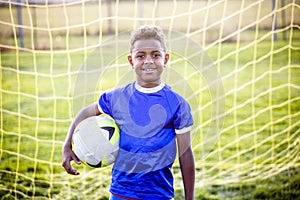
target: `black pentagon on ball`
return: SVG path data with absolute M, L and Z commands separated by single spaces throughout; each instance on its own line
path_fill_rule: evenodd
M 114 133 L 115 129 L 114 127 L 100 127 L 103 129 L 108 131 L 109 133 L 109 141 L 111 139 Z

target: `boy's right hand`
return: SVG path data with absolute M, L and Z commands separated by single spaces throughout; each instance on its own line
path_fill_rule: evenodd
M 64 145 L 62 151 L 62 165 L 66 171 L 68 173 L 74 175 L 78 175 L 80 174 L 76 169 L 72 168 L 71 163 L 71 162 L 73 159 L 75 163 L 79 165 L 80 164 L 81 164 L 80 160 L 78 158 L 72 150 L 71 146 L 69 145 Z

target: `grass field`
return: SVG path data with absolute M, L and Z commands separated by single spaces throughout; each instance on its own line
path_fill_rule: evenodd
M 91 170 L 83 166 L 79 168 L 89 175 L 83 175 L 79 179 L 67 177 L 60 165 L 61 159 L 61 148 L 65 135 L 74 113 L 71 102 L 73 85 L 76 80 L 77 73 L 68 73 L 78 70 L 78 63 L 82 63 L 85 57 L 80 53 L 62 54 L 35 54 L 35 60 L 32 54 L 24 52 L 18 55 L 8 52 L 1 54 L 1 75 L 2 79 L 1 96 L 1 106 L 2 130 L 1 134 L 0 195 L 4 199 L 15 197 L 35 196 L 57 198 L 67 195 L 75 199 L 78 192 L 85 188 L 91 188 L 103 191 L 103 200 L 107 194 L 106 188 L 109 184 L 109 169 Z M 247 66 L 253 55 L 253 49 L 248 49 L 239 53 L 239 66 L 236 65 L 236 55 L 229 56 L 226 60 L 219 62 L 218 67 L 223 77 L 224 88 L 226 93 L 226 106 L 227 114 L 224 126 L 225 130 L 219 138 L 218 143 L 214 150 L 215 154 L 211 156 L 197 167 L 198 173 L 204 168 L 211 171 L 209 175 L 219 177 L 218 173 L 239 165 L 241 169 L 235 169 L 247 172 L 248 166 L 242 164 L 256 156 L 255 164 L 258 166 L 263 165 L 261 173 L 267 173 L 269 167 L 279 165 L 281 160 L 286 164 L 288 156 L 277 157 L 276 154 L 287 151 L 289 143 L 299 141 L 300 117 L 299 112 L 300 108 L 299 91 L 300 80 L 299 51 L 284 49 L 286 42 L 278 42 L 274 44 L 273 51 L 280 50 L 279 54 L 274 53 L 272 59 L 272 73 L 263 75 L 270 70 L 270 57 L 255 64 L 255 74 L 253 65 Z M 251 198 L 266 199 L 292 199 L 299 196 L 300 179 L 299 161 L 297 166 L 288 166 L 280 173 L 276 173 L 270 176 L 266 179 L 260 178 L 253 181 L 247 181 L 247 175 L 242 174 L 241 180 L 234 184 L 207 184 L 207 188 L 198 186 L 196 190 L 197 199 L 247 199 Z M 263 57 L 271 47 L 268 42 L 263 42 L 257 45 L 258 57 Z M 223 44 L 220 50 L 223 58 L 236 48 L 234 44 Z M 254 119 L 235 127 L 229 128 L 232 124 L 239 123 L 253 115 L 253 108 L 259 113 Z M 249 135 L 254 126 L 258 130 L 270 122 L 271 117 L 273 124 L 265 128 L 256 135 Z M 105 175 L 96 180 L 106 180 L 98 184 L 88 176 L 95 173 Z M 207 52 L 213 61 L 218 58 L 217 49 L 212 48 Z M 280 87 L 272 92 L 264 93 L 270 86 L 274 88 L 287 84 L 295 87 Z M 91 198 L 100 192 L 88 191 L 92 194 L 84 193 L 82 198 Z M 238 91 L 238 96 L 230 93 L 231 90 L 241 86 L 245 88 Z M 261 79 L 249 85 L 244 86 L 254 77 L 262 76 Z M 236 157 L 236 154 L 253 146 L 258 145 L 253 149 Z M 182 199 L 182 190 L 176 189 L 176 199 Z M 235 104 L 244 105 L 234 111 L 230 111 Z M 299 157 L 299 144 L 292 157 Z M 262 113 L 263 108 L 270 107 L 270 103 L 275 107 Z M 294 41 L 292 45 L 300 47 L 300 41 Z M 254 98 L 260 96 L 255 101 L 247 102 L 249 98 Z M 220 162 L 224 164 L 215 168 L 212 166 Z M 281 143 L 287 137 L 288 133 L 290 141 Z M 201 175 L 197 175 L 197 181 L 201 182 Z M 281 105 L 289 98 L 291 102 Z M 238 78 L 237 83 L 233 80 L 236 75 Z M 195 155 L 198 154 L 199 149 L 195 149 Z M 274 158 L 265 163 L 270 156 Z M 73 62 L 66 62 L 66 57 Z M 221 148 L 225 149 L 221 152 L 217 151 Z M 272 149 L 266 155 L 267 149 Z M 65 187 L 70 193 L 66 194 Z M 242 67 L 242 71 L 235 71 Z M 271 136 L 272 140 L 265 140 Z M 248 163 L 252 167 L 254 163 Z M 69 186 L 73 182 L 75 186 Z M 83 180 L 83 185 L 79 184 Z M 175 164 L 175 173 L 177 168 Z
M 61 166 L 61 149 L 68 127 L 81 105 L 74 98 L 78 93 L 75 89 L 82 65 L 95 46 L 112 37 L 107 35 L 110 18 L 115 31 L 127 31 L 141 22 L 159 24 L 165 28 L 180 31 L 197 43 L 196 48 L 189 46 L 189 52 L 199 52 L 198 46 L 204 49 L 222 79 L 225 95 L 220 97 L 224 103 L 226 117 L 219 136 L 211 149 L 202 144 L 203 138 L 211 123 L 212 113 L 212 97 L 202 74 L 195 74 L 195 69 L 184 61 L 184 55 L 172 55 L 169 68 L 175 77 L 166 77 L 180 94 L 188 83 L 194 93 L 190 95 L 198 100 L 190 102 L 197 122 L 193 128 L 193 147 L 196 164 L 196 182 L 195 199 L 299 199 L 300 193 L 300 51 L 299 9 L 298 1 L 286 0 L 286 7 L 280 7 L 277 12 L 278 26 L 278 42 L 273 42 L 271 0 L 262 2 L 249 0 L 241 1 L 230 0 L 226 1 L 194 1 L 193 7 L 188 1 L 155 1 L 144 1 L 143 16 L 139 16 L 138 5 L 129 1 L 120 1 L 112 7 L 114 17 L 108 18 L 107 4 L 83 3 L 58 5 L 23 7 L 25 42 L 24 51 L 20 51 L 15 24 L 17 20 L 16 7 L 0 7 L 0 14 L 0 132 L 0 199 L 108 199 L 108 191 L 111 167 L 94 169 L 84 166 L 75 166 L 82 172 L 79 177 L 68 176 Z M 118 67 L 107 70 L 98 83 L 98 90 L 88 96 L 88 101 L 96 100 L 101 92 L 115 87 L 123 73 L 131 72 L 124 54 L 112 61 Z M 183 200 L 183 192 L 178 162 L 174 166 L 176 200 Z M 104 53 L 98 63 L 109 62 L 115 57 L 116 49 L 112 48 Z M 204 149 L 209 151 L 204 160 L 202 155 Z M 36 23 L 32 19 L 34 12 L 38 16 Z M 284 23 L 281 16 L 284 10 L 286 15 Z M 128 12 L 129 7 L 134 8 L 134 12 Z M 96 59 L 92 64 L 98 64 Z

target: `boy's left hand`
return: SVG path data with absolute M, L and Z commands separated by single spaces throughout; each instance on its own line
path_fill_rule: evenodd
M 80 174 L 76 169 L 72 168 L 71 163 L 71 162 L 73 159 L 75 163 L 79 165 L 80 164 L 81 164 L 80 160 L 78 158 L 69 146 L 64 146 L 62 152 L 62 165 L 66 171 L 68 173 L 74 175 L 78 175 Z

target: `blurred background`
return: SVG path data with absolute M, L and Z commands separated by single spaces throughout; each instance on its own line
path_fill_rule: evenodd
M 196 0 L 192 1 L 178 0 L 124 0 L 120 1 L 108 0 L 0 0 L 0 126 L 0 199 L 108 199 L 111 167 L 95 169 L 85 166 L 76 166 L 81 173 L 79 177 L 68 176 L 61 166 L 61 150 L 68 128 L 78 108 L 84 106 L 86 102 L 79 105 L 76 100 L 78 79 L 81 73 L 82 66 L 89 63 L 91 53 L 100 46 L 104 48 L 99 53 L 99 66 L 110 63 L 112 67 L 105 70 L 106 74 L 95 80 L 95 86 L 89 95 L 83 94 L 93 102 L 102 92 L 117 87 L 124 74 L 130 72 L 123 50 L 120 55 L 114 47 L 104 45 L 123 39 L 122 35 L 144 24 L 158 25 L 169 32 L 178 33 L 190 42 L 178 43 L 179 49 L 171 58 L 169 68 L 177 74 L 170 78 L 172 86 L 186 97 L 191 104 L 196 123 L 193 128 L 193 146 L 196 164 L 196 178 L 195 199 L 297 199 L 300 195 L 300 19 L 300 0 Z M 189 54 L 206 56 L 209 61 L 207 66 L 213 67 L 221 81 L 224 94 L 215 97 L 208 83 L 210 81 L 188 61 Z M 183 199 L 183 189 L 178 161 L 175 161 L 173 170 L 175 179 L 175 200 Z M 207 142 L 207 134 L 216 120 L 221 123 L 216 131 L 213 146 Z M 224 112 L 214 114 L 214 103 L 217 99 L 223 102 Z M 180 87 L 183 80 L 188 89 Z M 98 60 L 91 62 L 97 65 Z

